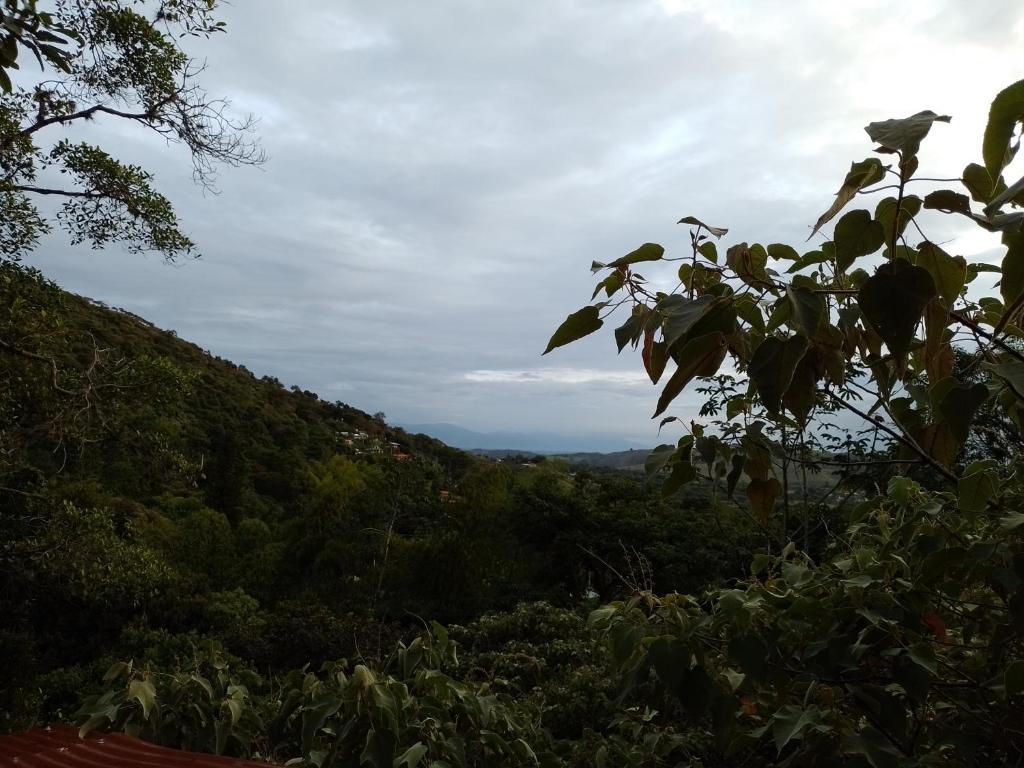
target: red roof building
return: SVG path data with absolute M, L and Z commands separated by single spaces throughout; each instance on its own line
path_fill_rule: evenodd
M 54 725 L 20 734 L 0 735 L 0 768 L 268 768 L 268 764 L 227 757 L 171 749 L 154 745 L 126 735 L 93 732 L 80 739 L 77 729 L 69 726 Z

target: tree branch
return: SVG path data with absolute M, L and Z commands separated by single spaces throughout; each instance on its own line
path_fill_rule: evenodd
M 159 102 L 144 113 L 132 113 L 119 110 L 100 104 L 69 114 L 55 115 L 51 117 L 39 120 L 19 132 L 23 136 L 28 136 L 50 125 L 58 123 L 67 123 L 81 119 L 90 119 L 97 113 L 103 113 L 127 119 L 145 122 L 153 120 L 156 115 L 156 111 L 174 99 L 177 94 L 172 94 Z
M 893 429 L 883 422 L 873 418 L 859 409 L 838 396 L 829 390 L 828 395 L 838 404 L 876 426 L 918 455 L 926 463 L 952 483 L 958 483 L 960 478 L 938 462 L 924 451 L 913 441 L 901 433 Z
M 16 191 L 26 192 L 44 195 L 56 195 L 70 197 L 87 198 L 91 199 L 102 198 L 107 198 L 111 196 L 95 192 L 87 191 L 64 190 L 49 188 L 43 188 L 30 185 L 17 185 L 12 188 Z
M 55 390 L 66 395 L 73 396 L 78 394 L 59 385 L 59 370 L 55 360 L 21 348 L 0 339 L 0 348 L 12 354 L 31 360 L 44 363 L 50 367 L 52 375 L 52 385 Z

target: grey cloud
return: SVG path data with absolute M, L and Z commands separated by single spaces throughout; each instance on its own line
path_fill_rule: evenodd
M 890 3 L 588 2 L 564 0 L 542 3 L 454 1 L 425 3 L 243 0 L 225 8 L 229 32 L 195 48 L 208 61 L 207 88 L 262 116 L 261 133 L 271 160 L 264 169 L 224 170 L 218 196 L 204 196 L 190 183 L 187 159 L 178 149 L 118 128 L 116 151 L 153 169 L 204 252 L 203 260 L 174 268 L 111 250 L 102 254 L 74 251 L 55 236 L 38 255 L 37 263 L 68 288 L 130 309 L 252 369 L 405 422 L 456 422 L 466 427 L 608 432 L 654 440 L 656 389 L 600 381 L 511 383 L 466 380 L 468 372 L 579 369 L 632 373 L 641 369 L 635 354 L 616 355 L 608 332 L 542 358 L 538 356 L 555 325 L 590 297 L 589 261 L 615 257 L 650 239 L 680 249 L 686 234 L 672 223 L 686 213 L 732 229 L 729 239 L 800 242 L 837 187 L 849 163 L 871 153 L 861 127 L 869 121 L 929 107 L 943 112 L 978 103 L 979 82 L 1002 84 L 991 72 L 971 72 L 971 60 L 949 61 L 946 46 L 986 45 L 985 67 L 1004 60 L 1008 80 L 1022 39 L 1016 3 L 993 3 L 993 15 L 966 13 L 953 1 L 892 7 Z M 952 173 L 977 156 L 980 127 L 955 121 L 939 128 L 926 157 Z M 905 67 L 903 48 L 928 56 L 896 80 L 884 66 Z M 697 399 L 691 395 L 678 406 L 679 416 L 695 416 Z M 902 22 L 901 41 L 879 36 Z M 936 231 L 951 238 L 958 228 L 945 221 Z

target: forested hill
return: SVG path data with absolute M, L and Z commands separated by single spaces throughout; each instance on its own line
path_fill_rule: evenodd
M 3 404 L 0 500 L 5 512 L 0 525 L 0 656 L 8 660 L 6 681 L 0 677 L 0 709 L 12 724 L 60 714 L 98 681 L 113 658 L 132 658 L 168 665 L 202 638 L 213 638 L 257 668 L 279 670 L 343 658 L 375 658 L 423 618 L 460 622 L 531 599 L 572 606 L 588 595 L 610 597 L 637 586 L 695 590 L 739 570 L 737 552 L 753 548 L 752 533 L 738 512 L 712 512 L 705 487 L 668 500 L 638 476 L 571 471 L 565 462 L 548 460 L 525 466 L 473 456 L 422 435 L 408 435 L 363 412 L 251 373 L 137 317 L 62 291 L 32 270 L 10 263 L 0 266 L 0 400 Z

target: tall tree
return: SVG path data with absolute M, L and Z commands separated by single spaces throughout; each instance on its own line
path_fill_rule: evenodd
M 76 125 L 93 121 L 121 121 L 155 132 L 170 142 L 184 145 L 191 154 L 195 181 L 207 187 L 213 184 L 217 167 L 259 164 L 264 157 L 253 134 L 253 118 L 232 118 L 226 100 L 210 97 L 197 81 L 204 68 L 183 49 L 180 40 L 224 32 L 224 22 L 216 19 L 217 0 L 164 0 L 142 3 L 125 0 L 56 0 L 52 14 L 39 12 L 33 0 L 7 0 L 0 23 L 0 156 L 0 259 L 17 260 L 33 248 L 53 222 L 37 205 L 45 197 L 61 200 L 55 219 L 76 244 L 86 242 L 96 249 L 117 241 L 133 252 L 158 252 L 169 260 L 196 255 L 196 245 L 182 230 L 170 201 L 154 188 L 152 174 L 141 167 L 119 161 L 103 147 L 71 138 Z M 41 70 L 33 81 L 18 54 L 20 49 L 31 51 Z

